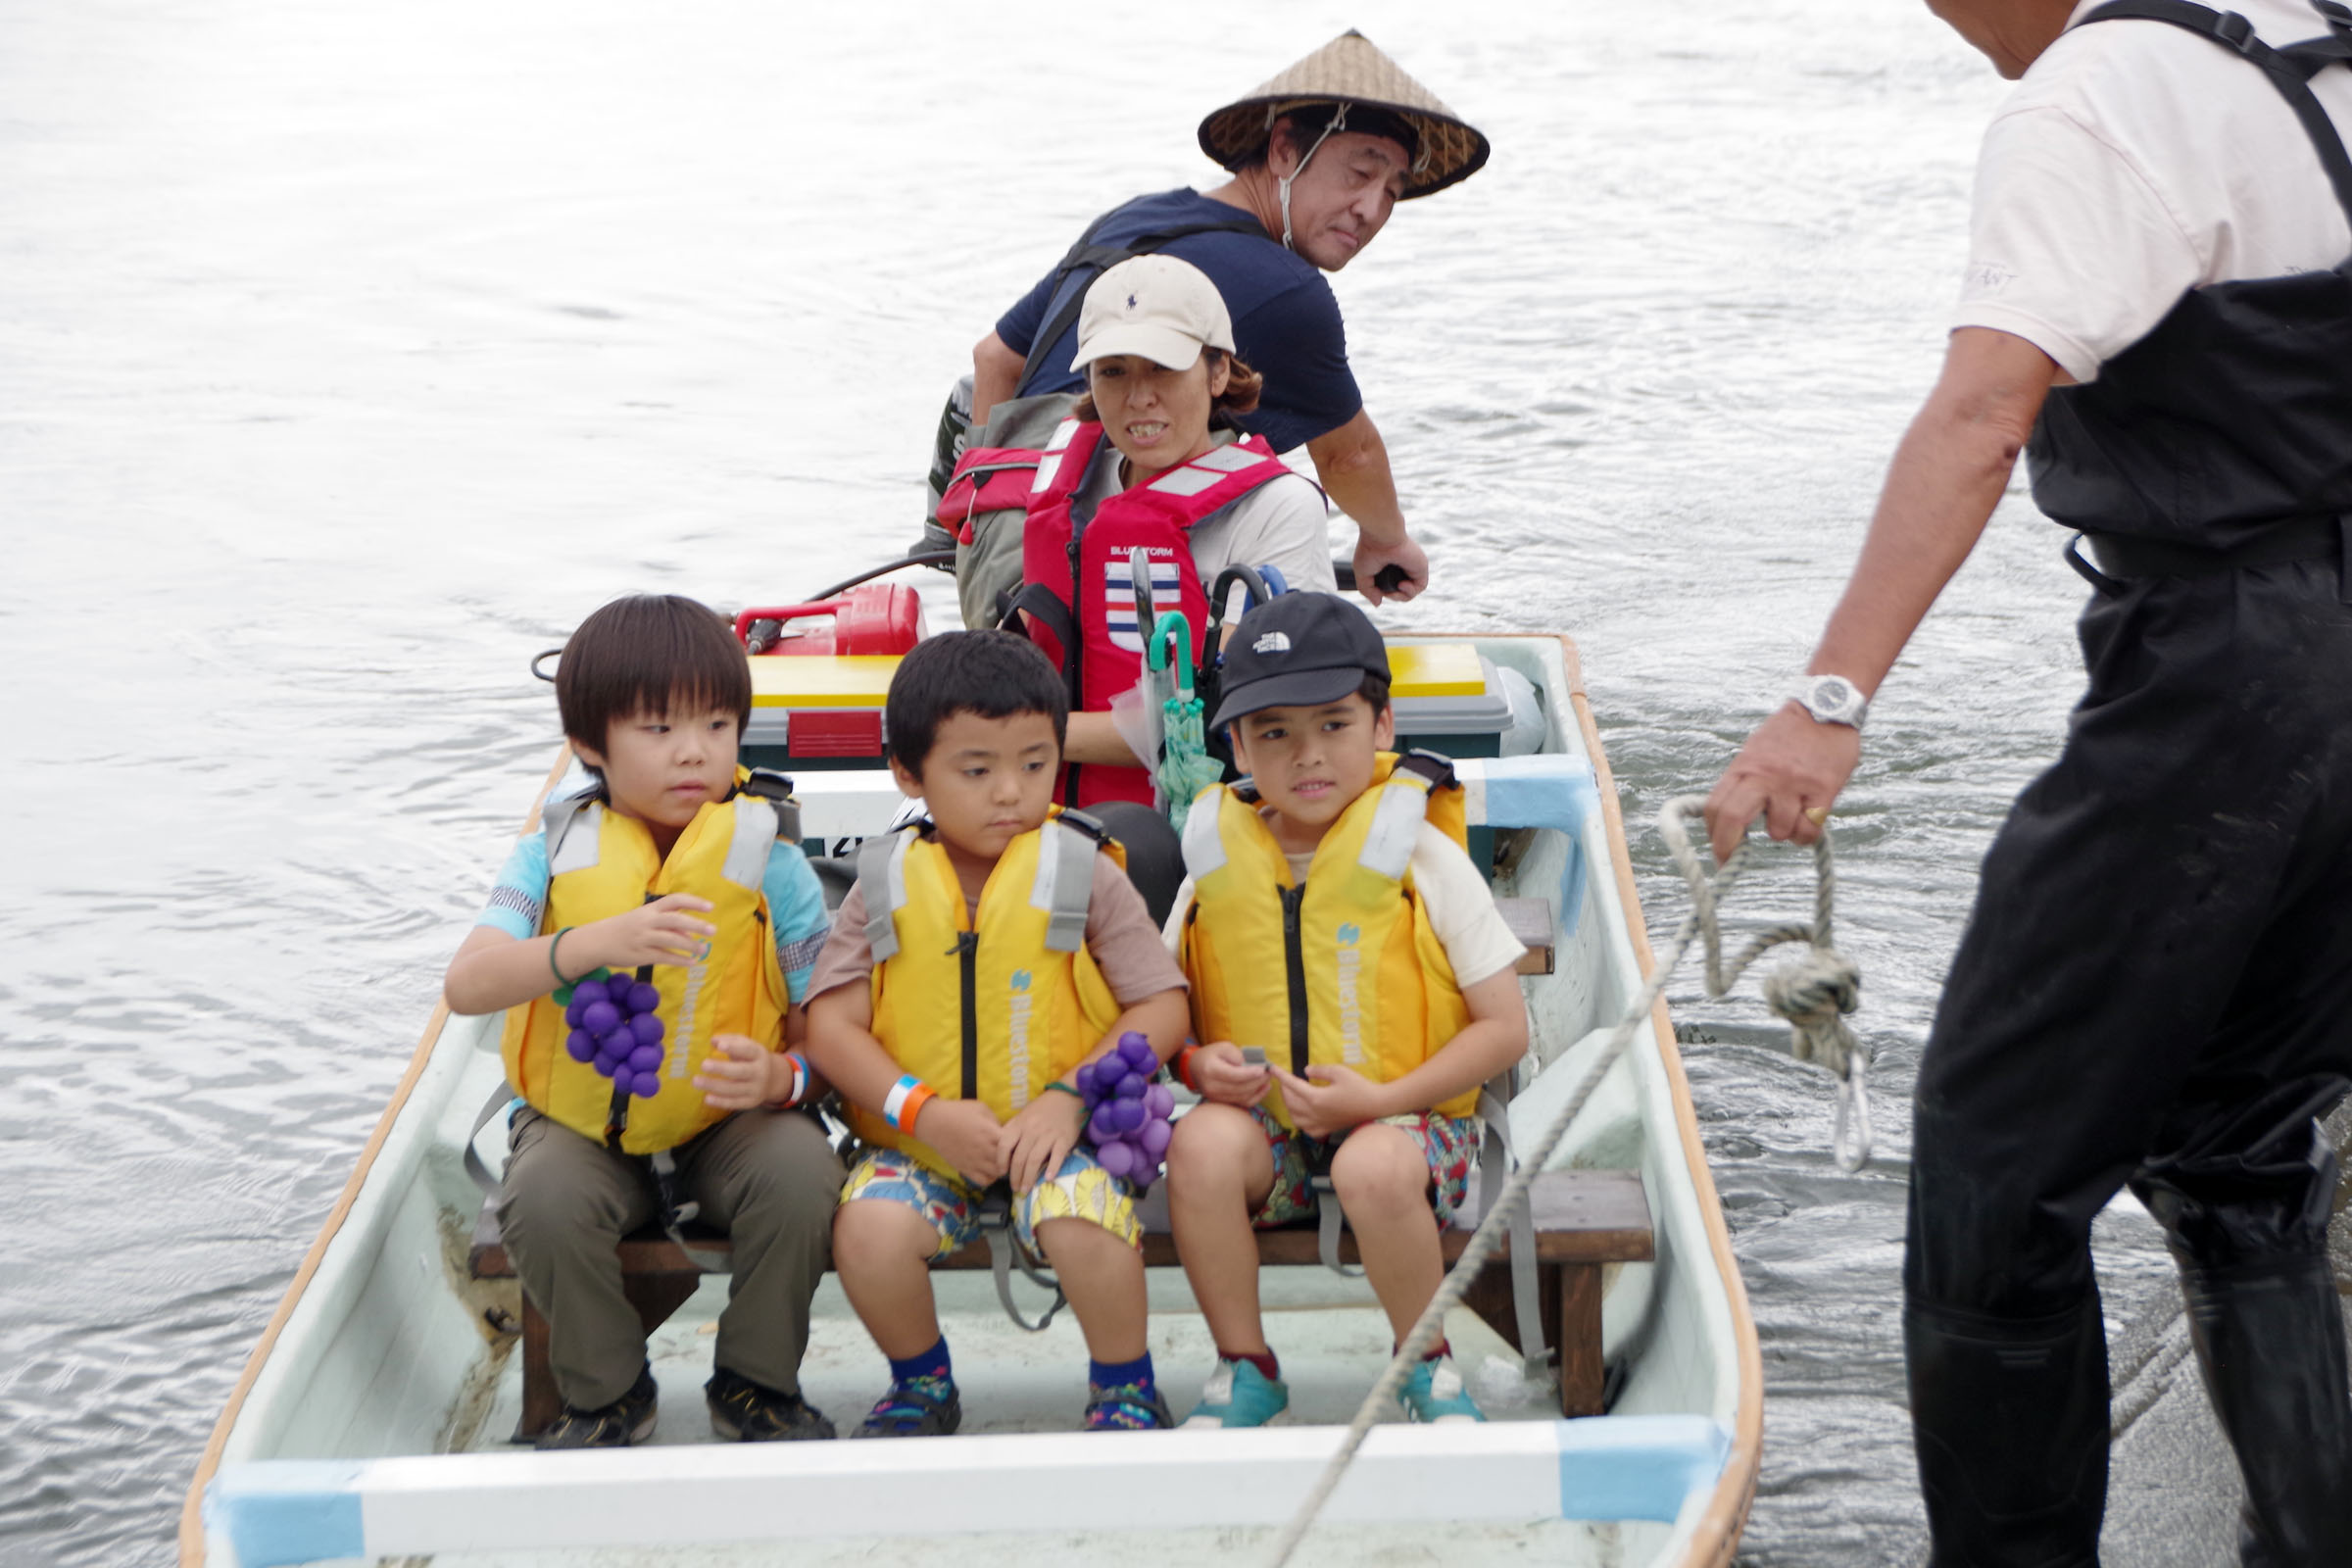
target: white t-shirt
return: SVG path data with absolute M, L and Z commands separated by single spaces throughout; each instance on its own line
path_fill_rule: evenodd
M 1193 526 L 1189 535 L 1194 564 L 1205 587 L 1228 565 L 1276 565 L 1293 590 L 1338 593 L 1327 531 L 1328 508 L 1322 491 L 1310 480 L 1295 472 L 1266 482 Z M 1087 512 L 1120 490 L 1118 451 L 1105 438 L 1073 499 L 1080 510 Z
M 1423 823 L 1408 860 L 1408 873 L 1460 986 L 1468 987 L 1514 966 L 1527 951 L 1494 906 L 1492 892 L 1465 852 L 1440 829 Z M 1171 953 L 1180 952 L 1182 929 L 1194 900 L 1194 884 L 1189 875 L 1181 885 L 1162 933 Z M 1287 856 L 1294 879 L 1303 881 L 1313 858 L 1311 855 Z
M 2029 70 L 1986 132 L 1977 172 L 1969 265 L 1952 325 L 1992 327 L 2032 341 L 2080 382 L 2094 380 L 2101 365 L 2150 332 L 2192 286 L 2334 268 L 2352 253 L 2352 231 L 2300 121 L 2264 71 L 2217 42 L 2169 24 L 2120 19 L 2064 33 Z M 2305 0 L 2224 0 L 2216 9 L 2236 9 L 2276 47 L 2327 34 L 2327 24 Z M 2330 65 L 2311 84 L 2340 132 L 2352 128 L 2352 69 Z M 2082 0 L 2076 21 L 2101 1 Z

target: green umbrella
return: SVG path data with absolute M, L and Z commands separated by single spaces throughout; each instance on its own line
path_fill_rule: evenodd
M 1202 721 L 1202 706 L 1194 689 L 1192 637 L 1189 624 L 1180 612 L 1168 612 L 1155 621 L 1149 647 L 1149 663 L 1156 689 L 1166 690 L 1162 703 L 1162 748 L 1154 778 L 1166 804 L 1163 808 L 1172 825 L 1181 832 L 1194 798 L 1202 788 L 1222 780 L 1222 764 L 1207 754 Z M 1172 640 L 1178 651 L 1171 669 L 1168 648 Z M 1168 682 L 1163 689 L 1156 677 L 1166 672 Z

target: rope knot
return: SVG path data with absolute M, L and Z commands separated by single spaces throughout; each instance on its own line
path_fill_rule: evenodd
M 1761 988 L 1768 1006 L 1791 1025 L 1792 1053 L 1798 1060 L 1819 1063 L 1841 1078 L 1846 1077 L 1859 1046 L 1842 1018 L 1858 1007 L 1860 980 L 1857 968 L 1834 948 L 1814 947 L 1765 977 Z

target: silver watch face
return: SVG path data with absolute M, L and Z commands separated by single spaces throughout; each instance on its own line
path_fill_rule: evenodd
M 1827 674 L 1807 678 L 1795 696 L 1817 721 L 1859 727 L 1868 706 L 1858 687 L 1845 677 Z

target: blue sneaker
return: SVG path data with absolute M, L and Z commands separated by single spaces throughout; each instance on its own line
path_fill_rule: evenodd
M 1266 1378 L 1251 1361 L 1221 1358 L 1204 1389 L 1200 1402 L 1182 1425 L 1187 1428 L 1245 1428 L 1264 1426 L 1287 1409 L 1289 1400 L 1286 1383 Z
M 1462 1423 L 1483 1422 L 1487 1420 L 1467 1393 L 1462 1379 L 1448 1355 L 1423 1361 L 1409 1373 L 1398 1397 L 1409 1421 L 1420 1423 Z

